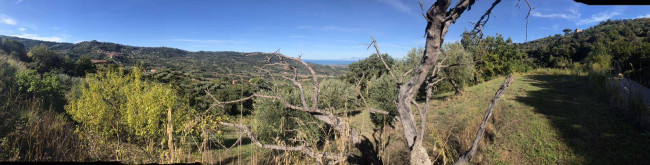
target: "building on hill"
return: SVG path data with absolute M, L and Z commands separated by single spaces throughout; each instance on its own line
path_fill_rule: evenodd
M 575 33 L 579 33 L 583 31 L 580 29 L 575 29 Z
M 96 64 L 107 64 L 112 63 L 112 62 L 105 60 L 91 60 L 91 63 Z

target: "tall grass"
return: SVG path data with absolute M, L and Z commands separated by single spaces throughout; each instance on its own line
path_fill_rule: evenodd
M 589 69 L 589 79 L 595 93 L 598 94 L 603 101 L 607 101 L 617 106 L 617 108 L 629 118 L 633 119 L 636 124 L 646 129 L 650 129 L 650 111 L 649 106 L 644 97 L 650 97 L 650 96 L 644 96 L 641 92 L 641 90 L 648 90 L 640 85 L 635 84 L 632 80 L 626 79 L 621 74 L 617 75 L 613 75 L 607 70 L 592 66 Z
M 81 161 L 88 160 L 80 138 L 74 134 L 74 126 L 64 114 L 60 114 L 51 110 L 44 109 L 42 105 L 43 101 L 39 99 L 27 97 L 27 95 L 18 90 L 15 81 L 15 75 L 19 72 L 26 70 L 25 64 L 0 55 L 0 100 L 4 100 L 0 105 L 0 118 L 2 118 L 2 122 L 0 122 L 0 160 L 17 161 Z

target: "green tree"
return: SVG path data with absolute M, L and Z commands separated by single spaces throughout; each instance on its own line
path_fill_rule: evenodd
M 455 42 L 456 43 L 445 44 L 443 48 L 447 57 L 447 62 L 450 66 L 443 69 L 440 75 L 446 78 L 446 79 L 455 90 L 457 93 L 461 93 L 463 89 L 468 85 L 472 84 L 472 80 L 474 79 L 475 67 L 473 59 L 472 54 L 466 51 L 463 47 L 461 43 Z
M 60 68 L 62 63 L 63 63 L 63 59 L 54 51 L 49 49 L 46 45 L 39 45 L 32 48 L 27 55 L 29 57 L 34 61 L 34 68 L 40 73 L 48 72 L 49 71 L 56 68 Z
M 322 109 L 332 109 L 336 113 L 340 112 L 345 109 L 354 109 L 358 107 L 357 94 L 354 88 L 354 86 L 339 79 L 325 79 L 319 83 L 321 91 L 320 92 L 320 97 L 319 107 Z
M 350 83 L 357 83 L 363 75 L 366 79 L 363 82 L 367 81 L 368 78 L 373 77 L 378 77 L 384 74 L 388 73 L 388 71 L 377 54 L 373 54 L 368 57 L 358 62 L 354 62 L 349 65 L 350 71 L 343 75 L 343 79 L 344 79 Z M 395 60 L 387 54 L 383 54 L 382 57 L 385 61 L 388 66 L 392 66 L 395 62 Z M 362 86 L 362 89 L 366 87 Z
M 294 145 L 304 140 L 307 144 L 315 144 L 324 138 L 324 124 L 313 117 L 310 114 L 285 107 L 283 103 L 270 99 L 256 99 L 254 103 L 254 108 L 257 110 L 253 112 L 256 123 L 254 125 L 254 132 L 260 140 L 266 144 L 281 144 Z M 290 86 L 281 86 L 269 91 L 261 91 L 257 93 L 264 95 L 278 96 L 283 98 L 295 105 L 299 105 L 299 90 Z M 310 96 L 312 91 L 307 87 L 305 87 L 307 96 Z
M 572 31 L 571 29 L 565 28 L 567 29 L 563 29 L 564 35 L 565 33 L 565 36 L 570 34 Z
M 395 82 L 393 82 L 389 75 L 385 75 L 378 77 L 374 77 L 368 81 L 368 96 L 369 104 L 375 108 L 385 111 L 390 113 L 388 115 L 382 114 L 372 113 L 370 114 L 371 120 L 376 126 L 380 128 L 386 126 L 386 124 L 391 125 L 393 119 L 398 113 L 396 108 L 395 101 L 397 93 L 397 89 L 395 86 Z
M 96 69 L 95 65 L 93 65 L 89 58 L 86 56 L 82 56 L 81 58 L 77 60 L 74 64 L 74 71 L 76 76 L 85 76 L 86 73 L 94 73 Z

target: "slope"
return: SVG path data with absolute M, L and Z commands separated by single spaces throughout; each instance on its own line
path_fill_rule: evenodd
M 481 147 L 478 156 L 472 160 L 477 163 L 494 164 L 626 164 L 634 163 L 649 164 L 650 151 L 646 150 L 650 145 L 649 134 L 634 126 L 614 108 L 603 100 L 599 100 L 589 87 L 588 78 L 583 75 L 571 73 L 565 70 L 553 70 L 542 69 L 529 73 L 516 76 L 514 84 L 510 87 L 496 109 Z M 434 107 L 430 112 L 431 132 L 428 142 L 429 148 L 440 147 L 447 148 L 446 152 L 439 149 L 436 154 L 455 155 L 468 149 L 490 99 L 503 79 L 500 78 L 469 88 L 466 94 L 452 99 L 440 99 L 432 103 Z

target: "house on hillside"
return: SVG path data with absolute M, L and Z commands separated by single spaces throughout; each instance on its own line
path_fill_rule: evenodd
M 575 29 L 575 33 L 579 33 L 583 31 L 580 29 Z
M 113 63 L 111 61 L 103 60 L 91 60 L 91 63 L 100 65 L 105 64 Z

